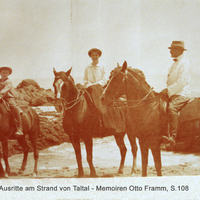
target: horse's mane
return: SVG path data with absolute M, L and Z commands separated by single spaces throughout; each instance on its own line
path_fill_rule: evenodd
M 128 67 L 127 70 L 141 85 L 145 90 L 149 90 L 149 88 L 151 88 L 149 84 L 146 82 L 146 78 L 142 70 L 136 68 Z M 111 77 L 114 76 L 116 74 L 120 73 L 120 72 L 122 68 L 121 66 L 118 66 L 111 71 L 109 79 L 113 78 Z
M 135 76 L 136 75 L 138 75 L 145 80 L 146 78 L 143 72 L 140 70 L 136 68 L 128 67 L 127 69 L 131 74 Z M 122 68 L 121 66 L 117 66 L 117 67 L 113 69 L 110 73 L 110 77 L 108 78 L 110 78 L 114 75 L 120 72 Z
M 148 89 L 151 88 L 151 86 L 146 82 L 146 78 L 142 70 L 140 70 L 136 68 L 134 68 L 128 67 L 127 71 L 131 73 L 130 74 L 134 76 L 134 78 L 135 78 L 140 82 L 142 87 L 146 90 L 150 90 Z
M 145 80 L 146 78 L 143 72 L 143 71 L 140 70 L 136 68 L 128 67 L 128 69 L 127 69 L 132 75 L 136 75 L 140 77 L 140 78 Z

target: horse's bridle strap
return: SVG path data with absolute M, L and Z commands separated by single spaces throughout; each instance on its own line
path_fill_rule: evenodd
M 114 97 L 115 97 L 120 89 L 121 89 L 122 85 L 126 79 L 127 75 L 126 77 L 126 73 L 120 72 L 123 76 L 124 76 L 120 85 L 116 91 L 114 95 Z
M 65 101 L 65 99 L 63 98 L 55 98 L 55 102 L 56 100 L 60 100 Z

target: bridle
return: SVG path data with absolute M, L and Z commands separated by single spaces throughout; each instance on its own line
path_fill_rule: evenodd
M 66 100 L 66 96 L 65 98 L 59 97 L 60 98 L 56 97 L 55 100 L 56 101 L 61 101 L 63 106 L 65 110 L 69 110 L 71 109 L 80 102 L 83 98 L 84 92 L 82 91 L 78 91 L 78 93 L 77 98 L 69 102 Z M 65 81 L 64 84 L 66 84 Z M 73 105 L 70 105 L 71 104 Z

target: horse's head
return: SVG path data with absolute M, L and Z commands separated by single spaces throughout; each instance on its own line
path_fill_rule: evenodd
M 121 95 L 125 94 L 127 98 L 128 99 L 137 100 L 141 99 L 150 91 L 150 87 L 146 81 L 145 82 L 145 77 L 142 71 L 137 69 L 128 68 L 127 66 L 127 62 L 125 60 L 122 67 L 119 66 L 116 68 L 111 72 L 110 80 L 108 82 L 107 86 L 104 91 L 101 98 L 107 103 L 108 103 L 114 99 L 118 99 Z
M 122 95 L 126 93 L 126 89 L 127 84 L 125 83 L 126 81 L 126 71 L 127 65 L 126 60 L 121 68 L 118 63 L 118 65 L 115 69 L 111 71 L 111 76 L 110 74 L 109 80 L 105 89 L 101 97 L 102 100 L 106 102 L 104 103 L 108 103 L 112 102 L 113 99 L 117 99 L 118 98 Z
M 69 97 L 69 91 L 71 87 L 72 82 L 74 82 L 73 78 L 70 75 L 72 67 L 71 69 L 70 69 L 66 72 L 62 71 L 58 72 L 53 68 L 53 71 L 55 76 L 53 84 L 55 96 L 55 107 L 58 112 L 62 112 L 64 111 L 64 107 L 65 99 L 66 101 Z

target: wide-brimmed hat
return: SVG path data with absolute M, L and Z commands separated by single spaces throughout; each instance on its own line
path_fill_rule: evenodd
M 170 47 L 168 47 L 169 49 L 176 48 L 181 48 L 185 51 L 188 49 L 185 49 L 184 41 L 172 41 L 172 43 Z
M 4 66 L 2 67 L 0 67 L 0 72 L 3 70 L 8 70 L 10 75 L 11 73 L 12 75 L 12 69 L 10 67 Z
M 102 51 L 101 50 L 96 48 L 93 48 L 89 50 L 88 53 L 89 57 L 91 57 L 91 54 L 94 52 L 98 53 L 100 58 L 101 54 L 102 56 Z

